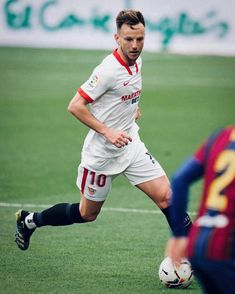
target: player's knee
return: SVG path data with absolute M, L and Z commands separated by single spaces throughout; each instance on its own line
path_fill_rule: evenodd
M 99 213 L 94 212 L 96 213 L 89 213 L 83 212 L 85 213 L 81 213 L 82 218 L 87 222 L 91 222 L 95 221 Z
M 158 201 L 158 205 L 160 209 L 164 209 L 168 207 L 170 203 L 172 192 L 171 187 L 170 189 L 170 185 L 169 187 L 165 187 L 167 188 L 163 190 L 160 196 Z

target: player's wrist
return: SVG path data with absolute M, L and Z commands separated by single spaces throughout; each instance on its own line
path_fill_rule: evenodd
M 98 131 L 100 134 L 106 137 L 107 137 L 108 131 L 109 133 L 109 128 L 107 126 L 103 125 L 102 125 Z

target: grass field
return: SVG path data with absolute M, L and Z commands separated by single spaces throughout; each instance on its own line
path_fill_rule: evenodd
M 166 221 L 150 200 L 132 186 L 122 177 L 116 179 L 103 211 L 95 223 L 56 228 L 41 228 L 32 238 L 30 249 L 25 252 L 19 251 L 14 242 L 15 222 L 14 213 L 21 205 L 37 211 L 52 204 L 60 202 L 76 202 L 80 198 L 75 183 L 77 166 L 79 162 L 82 143 L 87 130 L 67 112 L 67 105 L 78 87 L 88 76 L 93 68 L 108 52 L 101 51 L 57 50 L 12 48 L 0 48 L 0 135 L 0 253 L 0 293 L 98 293 L 102 294 L 111 293 L 149 294 L 154 293 L 201 293 L 200 287 L 195 280 L 188 290 L 177 290 L 165 289 L 160 283 L 157 277 L 158 267 L 164 256 L 164 249 L 169 233 Z M 234 123 L 235 101 L 235 58 L 183 56 L 143 53 L 143 91 L 141 103 L 142 117 L 140 121 L 141 135 L 149 149 L 161 163 L 170 177 L 184 158 L 190 155 L 198 145 L 210 132 L 219 127 Z M 189 211 L 193 212 L 197 209 L 201 183 L 192 186 Z

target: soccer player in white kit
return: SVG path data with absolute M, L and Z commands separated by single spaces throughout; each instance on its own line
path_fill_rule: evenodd
M 98 215 L 110 190 L 113 179 L 120 174 L 124 174 L 131 184 L 143 191 L 162 211 L 168 220 L 169 201 L 171 194 L 170 183 L 163 169 L 160 165 L 148 151 L 144 144 L 140 139 L 136 120 L 140 115 L 138 106 L 142 89 L 141 71 L 142 61 L 140 55 L 144 45 L 145 31 L 145 21 L 141 12 L 133 10 L 123 10 L 116 17 L 117 31 L 114 36 L 119 47 L 109 55 L 96 67 L 87 81 L 80 87 L 68 105 L 68 111 L 84 124 L 90 128 L 83 145 L 81 162 L 78 169 L 77 184 L 80 190 L 81 198 L 80 203 L 69 204 L 65 203 L 60 203 L 39 213 L 30 213 L 22 209 L 16 213 L 17 221 L 16 242 L 19 248 L 25 251 L 28 247 L 31 235 L 36 228 L 48 225 L 59 226 L 94 221 Z M 187 214 L 185 214 L 185 225 L 189 226 L 191 222 Z

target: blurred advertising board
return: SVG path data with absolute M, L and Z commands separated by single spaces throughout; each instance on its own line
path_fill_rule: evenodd
M 0 0 L 0 46 L 23 46 L 38 47 L 96 49 L 113 49 L 116 45 L 113 36 L 115 32 L 115 17 L 120 10 L 131 8 L 140 10 L 144 14 L 146 22 L 146 35 L 145 50 L 149 51 L 191 54 L 204 54 L 235 55 L 235 0 L 229 0 L 124 0 L 120 1 L 101 0 L 97 1 L 89 0 L 84 1 L 72 0 Z

